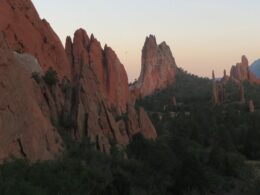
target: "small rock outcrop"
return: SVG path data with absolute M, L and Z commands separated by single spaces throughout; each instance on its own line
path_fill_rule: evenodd
M 236 65 L 231 67 L 230 74 L 231 79 L 232 79 L 237 82 L 246 81 L 250 81 L 248 82 L 260 84 L 260 79 L 257 79 L 256 75 L 251 71 L 249 66 L 249 62 L 246 56 L 244 54 L 241 59 L 241 62 L 236 64 Z
M 177 67 L 171 51 L 168 45 L 164 42 L 158 45 L 157 44 L 155 36 L 149 35 L 151 36 L 147 37 L 142 51 L 142 59 L 141 72 L 139 78 L 136 83 L 131 86 L 131 90 L 134 97 L 139 98 L 143 98 L 150 95 L 159 90 L 162 90 L 166 88 L 175 81 L 175 77 L 177 69 Z

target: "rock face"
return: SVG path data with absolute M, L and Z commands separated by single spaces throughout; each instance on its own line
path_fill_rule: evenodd
M 141 72 L 140 76 L 138 80 L 131 88 L 133 96 L 137 98 L 142 98 L 149 95 L 153 94 L 155 91 L 164 89 L 174 82 L 177 69 L 176 65 L 175 60 L 172 55 L 171 51 L 168 45 L 164 42 L 158 45 L 157 44 L 155 36 L 149 35 L 151 36 L 147 37 L 142 51 L 142 63 Z
M 71 108 L 73 117 L 77 125 L 74 130 L 75 136 L 79 139 L 87 135 L 94 141 L 96 141 L 99 149 L 104 152 L 109 152 L 110 144 L 111 141 L 115 141 L 119 145 L 126 145 L 133 134 L 141 132 L 148 138 L 156 138 L 156 132 L 147 115 L 143 110 L 136 111 L 134 107 L 130 102 L 128 82 L 127 75 L 123 66 L 120 62 L 115 53 L 110 47 L 106 46 L 102 48 L 99 42 L 95 39 L 93 35 L 89 38 L 87 34 L 83 29 L 80 29 L 75 32 L 73 42 L 68 36 L 66 46 L 66 52 L 72 64 L 75 84 L 78 88 L 75 92 L 74 97 L 75 101 Z
M 63 148 L 62 140 L 55 126 L 62 126 L 76 141 L 88 136 L 96 145 L 98 150 L 109 153 L 111 143 L 116 143 L 119 148 L 128 144 L 133 134 L 142 133 L 146 138 L 153 139 L 157 136 L 154 128 L 147 114 L 142 108 L 136 109 L 131 102 L 126 71 L 113 50 L 107 46 L 103 48 L 93 35 L 89 37 L 83 29 L 76 30 L 73 41 L 69 36 L 66 41 L 66 49 L 64 49 L 59 39 L 45 20 L 41 20 L 30 0 L 1 0 L 0 5 L 0 125 L 0 161 L 11 156 L 26 158 L 33 160 L 43 160 L 52 159 L 61 154 Z
M 0 30 L 4 33 L 9 47 L 14 51 L 18 53 L 28 53 L 32 55 L 37 58 L 43 70 L 46 71 L 50 67 L 56 70 L 61 78 L 65 76 L 70 76 L 70 67 L 63 48 L 62 44 L 59 39 L 46 20 L 41 20 L 31 1 L 32 0 L 0 0 Z
M 58 155 L 62 150 L 61 145 L 62 141 L 56 129 L 52 125 L 48 117 L 42 111 L 46 106 L 44 103 L 44 97 L 41 95 L 40 90 L 37 86 L 36 82 L 31 78 L 31 73 L 23 64 L 24 61 L 20 58 L 16 58 L 13 52 L 8 47 L 5 39 L 1 33 L 0 35 L 0 94 L 1 92 L 0 101 L 0 160 L 13 156 L 18 157 L 25 157 L 32 160 L 44 160 L 51 159 Z M 27 60 L 30 61 L 31 57 Z

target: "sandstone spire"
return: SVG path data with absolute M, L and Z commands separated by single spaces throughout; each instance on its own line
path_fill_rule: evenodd
M 142 51 L 142 63 L 140 76 L 138 80 L 133 87 L 131 86 L 132 91 L 140 90 L 139 91 L 141 98 L 153 94 L 155 91 L 164 89 L 174 82 L 177 69 L 177 67 L 171 51 L 168 45 L 164 42 L 158 45 L 157 44 L 155 36 L 151 35 L 147 37 Z

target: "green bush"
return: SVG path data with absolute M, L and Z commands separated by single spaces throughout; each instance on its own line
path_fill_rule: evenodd
M 48 84 L 50 86 L 56 85 L 58 81 L 58 77 L 57 72 L 50 67 L 46 72 L 44 76 L 43 75 L 43 79 L 47 85 Z

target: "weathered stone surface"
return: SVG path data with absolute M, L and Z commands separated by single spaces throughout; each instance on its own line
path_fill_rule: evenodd
M 120 62 L 115 53 L 110 47 L 105 46 L 104 50 L 105 62 L 105 69 L 107 69 L 106 75 L 106 79 L 105 88 L 106 88 L 108 97 L 110 102 L 114 103 L 114 106 L 118 108 L 120 112 L 125 112 L 126 110 L 126 106 L 129 101 L 129 95 L 128 78 L 125 70 L 123 66 Z
M 43 74 L 42 73 L 42 69 L 38 61 L 35 57 L 30 54 L 25 53 L 21 54 L 17 53 L 18 52 L 13 52 L 14 56 L 20 63 L 20 65 L 22 65 L 30 74 L 35 73 Z
M 56 70 L 61 78 L 65 76 L 70 77 L 70 67 L 67 59 L 61 42 L 46 20 L 41 20 L 31 1 L 29 0 L 0 0 L 0 31 L 3 31 L 6 37 L 7 42 L 10 48 L 18 53 L 28 53 L 34 56 L 39 62 L 43 70 L 46 71 L 50 67 Z
M 137 82 L 131 87 L 135 94 L 142 98 L 149 95 L 153 94 L 155 91 L 164 89 L 174 82 L 177 69 L 176 65 L 175 60 L 172 55 L 171 51 L 168 45 L 164 42 L 158 45 L 157 44 L 155 36 L 149 35 L 151 36 L 147 37 L 142 51 L 142 62 L 141 73 L 139 78 Z M 139 95 L 136 91 L 137 88 L 139 91 Z
M 139 115 L 130 102 L 130 99 L 127 75 L 123 66 L 120 62 L 115 53 L 110 47 L 106 46 L 102 48 L 99 42 L 95 39 L 92 34 L 90 39 L 85 30 L 80 29 L 75 32 L 73 42 L 71 44 L 71 39 L 67 38 L 66 48 L 65 49 L 68 57 L 73 60 L 72 62 L 74 81 L 74 85 L 79 87 L 74 94 L 74 101 L 72 107 L 72 117 L 76 123 L 75 136 L 80 139 L 85 136 L 89 136 L 91 140 L 97 142 L 97 148 L 102 151 L 108 152 L 110 147 L 110 142 L 113 141 L 119 145 L 127 145 L 132 135 L 141 132 L 148 138 L 156 138 L 156 132 L 150 120 L 143 110 Z
M 16 58 L 12 51 L 9 49 L 1 33 L 0 36 L 0 94 L 1 92 L 0 101 L 0 161 L 11 156 L 24 157 L 34 160 L 43 160 L 52 159 L 60 153 L 62 149 L 61 145 L 62 141 L 56 129 L 51 124 L 48 117 L 45 116 L 41 108 L 41 104 L 44 99 L 35 81 L 31 77 L 31 73 L 22 65 L 25 59 Z M 29 57 L 28 62 L 30 61 L 31 57 Z

